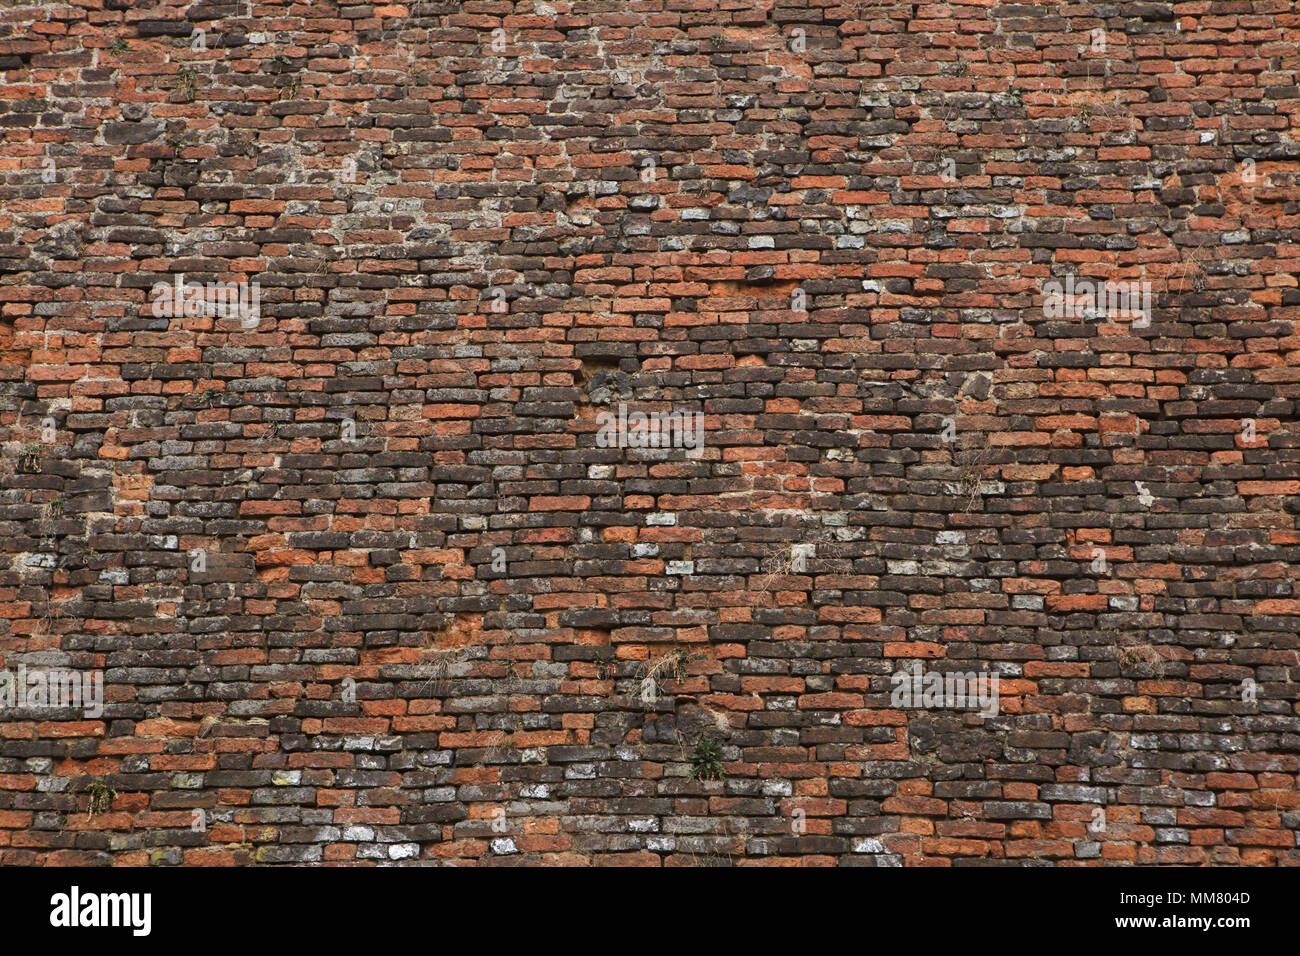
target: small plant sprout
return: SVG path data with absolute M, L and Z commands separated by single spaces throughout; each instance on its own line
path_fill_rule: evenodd
M 710 780 L 722 780 L 725 775 L 721 760 L 723 751 L 717 741 L 705 737 L 696 744 L 691 757 L 691 770 L 689 779 Z
M 90 784 L 87 789 L 89 796 L 88 820 L 93 818 L 98 814 L 106 812 L 110 809 L 113 799 L 117 796 L 117 792 L 97 777 Z
M 185 92 L 188 97 L 193 98 L 197 90 L 198 83 L 197 79 L 197 75 L 193 69 L 189 67 L 181 67 L 178 74 Z

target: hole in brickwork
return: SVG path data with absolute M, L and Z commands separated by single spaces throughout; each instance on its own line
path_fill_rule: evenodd
M 616 372 L 621 370 L 621 360 L 614 356 L 600 355 L 587 356 L 581 360 L 581 379 L 584 384 L 589 382 L 602 372 Z

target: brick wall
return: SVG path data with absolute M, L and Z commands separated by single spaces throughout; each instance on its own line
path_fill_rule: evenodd
M 661 2 L 177 3 L 77 2 L 0 9 L 0 650 L 7 673 L 102 675 L 103 712 L 14 697 L 0 723 L 0 862 L 139 865 L 400 862 L 674 865 L 1300 864 L 1298 651 L 1300 274 L 1300 18 L 1289 0 L 1157 3 Z M 993 696 L 978 704 L 953 697 L 955 674 Z

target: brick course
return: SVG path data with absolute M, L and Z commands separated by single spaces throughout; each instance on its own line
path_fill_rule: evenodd
M 5 665 L 103 672 L 103 715 L 47 709 L 0 720 L 0 864 L 218 865 L 320 863 L 945 866 L 950 865 L 1299 864 L 1300 370 L 1300 17 L 1289 0 L 1120 3 L 707 2 L 101 3 L 0 9 L 0 651 Z M 896 706 L 891 676 L 913 668 L 999 677 L 998 712 Z M 622 413 L 702 414 L 702 450 L 609 446 L 599 430 Z M 258 284 L 259 313 L 159 314 L 159 287 L 185 281 Z M 1149 289 L 1150 313 L 1050 303 L 1053 286 Z

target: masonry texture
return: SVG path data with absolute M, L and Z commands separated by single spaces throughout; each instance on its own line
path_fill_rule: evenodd
M 370 4 L 89 0 L 16 6 L 0 7 L 0 651 L 5 671 L 102 673 L 104 711 L 11 703 L 0 717 L 0 864 L 165 865 L 321 863 L 940 866 L 959 865 L 1300 864 L 1300 527 L 1300 90 L 1300 17 L 1289 0 L 1157 3 L 631 0 Z M 998 675 L 997 709 L 896 701 L 894 673 Z M 619 413 L 703 414 L 702 449 L 636 446 L 636 433 L 597 440 Z M 260 298 L 260 310 L 166 308 L 164 284 L 223 282 Z M 1147 289 L 1150 309 L 1051 301 L 1052 287 Z

